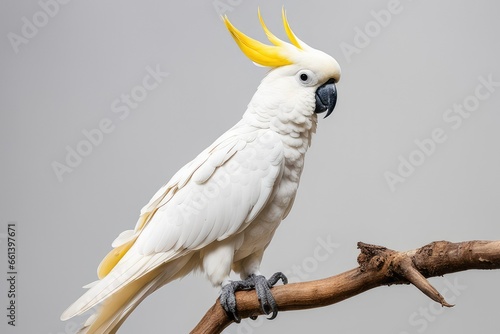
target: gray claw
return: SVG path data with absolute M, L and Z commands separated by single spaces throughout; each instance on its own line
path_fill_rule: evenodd
M 271 288 L 273 286 L 281 279 L 284 285 L 288 284 L 288 280 L 286 276 L 281 272 L 278 272 L 274 274 L 268 279 L 268 284 L 269 282 Z
M 281 279 L 284 285 L 288 283 L 286 276 L 283 273 L 279 272 L 271 276 L 268 280 L 263 275 L 251 275 L 246 279 L 242 281 L 233 281 L 222 288 L 220 299 L 221 304 L 229 317 L 233 319 L 238 324 L 241 320 L 238 314 L 235 295 L 235 291 L 255 289 L 263 312 L 268 315 L 272 313 L 271 317 L 267 318 L 270 320 L 274 319 L 278 313 L 277 305 L 270 289 Z M 257 316 L 252 316 L 251 319 L 255 320 Z
M 231 283 L 222 288 L 221 294 L 220 297 L 220 302 L 227 315 L 231 318 L 238 324 L 241 320 L 237 313 L 236 305 L 235 292 L 233 287 Z
M 248 290 L 253 288 L 252 281 L 248 279 L 244 281 L 234 281 L 224 286 L 221 291 L 220 300 L 221 305 L 226 312 L 227 315 L 237 323 L 240 323 L 241 319 L 238 314 L 236 304 L 235 292 L 242 290 Z

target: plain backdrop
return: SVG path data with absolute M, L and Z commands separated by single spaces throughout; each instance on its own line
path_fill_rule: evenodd
M 499 3 L 494 1 L 356 1 L 252 1 L 248 0 L 188 1 L 73 1 L 55 6 L 48 0 L 35 1 L 3 1 L 0 5 L 0 129 L 1 147 L 0 236 L 2 241 L 0 267 L 6 272 L 6 223 L 17 222 L 18 307 L 16 328 L 7 325 L 7 279 L 0 279 L 1 333 L 73 334 L 86 317 L 59 322 L 61 312 L 85 291 L 80 287 L 96 279 L 96 267 L 119 232 L 134 227 L 141 207 L 181 167 L 240 119 L 251 97 L 267 70 L 255 66 L 240 52 L 218 16 L 226 13 L 237 27 L 250 36 L 265 41 L 257 16 L 258 5 L 270 29 L 284 40 L 280 8 L 285 5 L 293 31 L 308 44 L 336 57 L 342 68 L 338 104 L 331 118 L 320 118 L 292 212 L 280 226 L 263 259 L 262 270 L 266 275 L 285 270 L 294 281 L 318 279 L 356 267 L 357 240 L 400 250 L 414 249 L 434 240 L 500 239 L 499 116 L 500 87 L 479 88 L 482 100 L 473 97 L 482 79 L 500 82 Z M 333 306 L 312 310 L 280 313 L 276 320 L 243 321 L 240 326 L 231 325 L 224 333 L 388 333 L 392 334 L 498 332 L 499 272 L 471 271 L 430 280 L 456 307 L 444 310 L 411 286 L 380 287 Z M 126 321 L 119 333 L 188 333 L 219 295 L 203 277 L 192 275 L 168 285 L 147 298 Z M 64 164 L 69 151 L 79 148 L 86 154 L 58 179 L 53 164 Z M 85 148 L 86 133 L 98 128 L 103 120 L 113 129 Z M 144 90 L 143 79 L 156 68 L 165 73 L 155 89 Z M 398 167 L 404 175 L 392 190 L 386 179 L 387 172 L 398 174 Z M 123 95 L 135 93 L 139 101 L 127 114 Z M 428 142 L 436 128 L 447 139 L 433 145 Z M 452 111 L 465 103 L 470 111 L 460 116 Z M 13 47 L 13 34 L 26 39 Z M 411 157 L 414 167 L 399 167 Z M 37 23 L 36 33 L 24 25 Z M 415 142 L 427 143 L 426 153 Z

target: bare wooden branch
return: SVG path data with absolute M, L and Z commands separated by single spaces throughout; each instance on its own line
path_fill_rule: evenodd
M 500 241 L 472 241 L 456 243 L 445 241 L 437 241 L 429 244 L 415 250 L 404 252 L 399 252 L 382 247 L 359 242 L 360 255 L 358 257 L 358 267 L 338 275 L 319 280 L 273 287 L 272 291 L 280 311 L 296 310 L 320 307 L 334 304 L 379 286 L 398 284 L 412 284 L 433 300 L 444 306 L 451 307 L 439 292 L 430 284 L 426 278 L 473 269 L 500 269 Z M 190 334 L 217 334 L 232 323 L 217 300 Z M 262 314 L 255 291 L 241 291 L 236 293 L 237 306 L 241 319 Z

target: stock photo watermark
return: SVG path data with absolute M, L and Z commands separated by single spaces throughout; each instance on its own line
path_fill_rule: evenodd
M 429 327 L 433 323 L 437 320 L 439 316 L 445 312 L 446 308 L 434 301 L 429 301 L 425 306 L 421 306 L 414 312 L 409 315 L 408 319 L 408 323 L 412 328 L 398 333 L 400 334 L 405 334 L 424 333 Z M 447 302 L 454 304 L 458 298 L 467 288 L 467 286 L 460 283 L 457 277 L 452 281 L 446 277 L 444 280 L 445 287 L 442 289 L 441 293 Z
M 352 57 L 361 53 L 363 49 L 367 48 L 375 38 L 379 36 L 385 28 L 389 26 L 395 17 L 403 12 L 404 7 L 400 0 L 391 0 L 386 3 L 386 8 L 378 10 L 371 10 L 370 12 L 371 20 L 367 22 L 361 27 L 357 25 L 353 28 L 354 34 L 352 42 L 347 42 L 343 41 L 339 46 L 343 55 L 348 63 L 352 63 Z
M 103 143 L 106 136 L 110 134 L 116 129 L 117 121 L 109 117 L 105 117 L 98 121 L 96 127 L 89 129 L 83 129 L 81 132 L 83 138 L 77 142 L 74 146 L 66 145 L 65 149 L 66 151 L 64 159 L 52 161 L 51 167 L 59 182 L 63 181 L 65 175 L 73 172 L 95 149 Z M 155 67 L 147 66 L 145 69 L 145 74 L 140 84 L 132 87 L 128 93 L 123 93 L 117 98 L 111 102 L 110 111 L 117 116 L 118 120 L 122 121 L 129 117 L 131 111 L 138 108 L 141 102 L 147 98 L 148 94 L 158 88 L 160 85 L 169 74 L 161 69 L 159 63 Z
M 383 175 L 391 192 L 395 192 L 397 185 L 405 182 L 431 157 L 438 151 L 440 145 L 447 141 L 449 132 L 457 130 L 461 127 L 464 121 L 472 116 L 474 112 L 478 110 L 482 101 L 489 99 L 500 85 L 500 81 L 494 81 L 492 73 L 488 75 L 478 77 L 478 83 L 472 92 L 468 95 L 459 103 L 455 103 L 444 111 L 441 118 L 446 125 L 433 128 L 428 135 L 422 139 L 417 138 L 413 142 L 413 148 L 410 152 L 398 156 L 396 166 L 393 170 L 386 170 Z
M 22 24 L 18 33 L 12 31 L 7 33 L 7 37 L 15 54 L 19 54 L 21 45 L 26 45 L 39 34 L 40 30 L 44 28 L 48 24 L 50 20 L 57 16 L 64 5 L 68 4 L 72 0 L 42 0 L 38 1 L 39 10 L 29 17 L 25 16 L 21 17 Z
M 17 299 L 18 295 L 18 264 L 17 251 L 18 249 L 17 222 L 11 221 L 6 224 L 5 231 L 0 237 L 6 242 L 6 270 L 5 272 L 7 285 L 5 294 L 7 298 L 5 310 L 6 310 L 6 320 L 8 325 L 14 327 L 17 325 L 18 305 Z
M 232 12 L 236 7 L 240 6 L 243 2 L 243 0 L 213 0 L 212 3 L 216 12 L 219 14 L 217 15 L 223 15 L 229 12 Z
M 333 241 L 331 235 L 327 235 L 326 237 L 319 237 L 316 239 L 317 243 L 311 255 L 303 259 L 300 264 L 295 264 L 288 270 L 283 272 L 288 278 L 290 282 L 300 282 L 304 281 L 309 278 L 311 274 L 317 271 L 321 263 L 326 262 L 334 253 L 339 247 L 340 249 L 340 244 Z

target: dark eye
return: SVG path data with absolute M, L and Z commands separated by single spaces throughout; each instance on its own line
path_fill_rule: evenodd
M 316 75 L 310 70 L 306 69 L 302 69 L 297 73 L 295 77 L 298 82 L 302 85 L 306 87 L 314 86 L 317 82 L 318 81 Z

